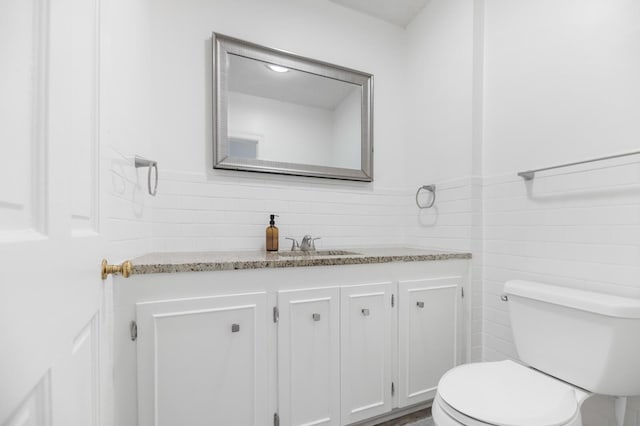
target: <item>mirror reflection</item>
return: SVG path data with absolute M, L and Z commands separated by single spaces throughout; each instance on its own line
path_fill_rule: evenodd
M 372 181 L 372 117 L 371 104 L 372 76 L 367 74 L 220 35 L 214 34 L 215 63 L 214 82 L 214 168 L 230 169 L 367 181 Z
M 357 169 L 361 168 L 361 121 L 361 86 L 237 55 L 231 54 L 229 58 L 228 101 L 228 123 L 229 155 L 235 157 L 323 166 Z

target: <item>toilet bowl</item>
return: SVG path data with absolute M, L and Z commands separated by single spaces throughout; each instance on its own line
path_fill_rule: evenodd
M 596 394 L 616 396 L 616 417 L 619 425 L 623 425 L 626 397 L 640 394 L 640 342 L 637 337 L 640 333 L 640 300 L 527 281 L 510 281 L 505 284 L 503 300 L 507 300 L 516 349 L 523 364 L 508 360 L 460 365 L 450 370 L 441 378 L 432 408 L 433 419 L 437 426 L 582 426 L 581 406 L 588 398 Z
M 432 409 L 433 416 L 436 426 L 581 426 L 580 407 L 591 393 L 512 361 L 507 361 L 467 364 L 452 369 L 441 378 Z

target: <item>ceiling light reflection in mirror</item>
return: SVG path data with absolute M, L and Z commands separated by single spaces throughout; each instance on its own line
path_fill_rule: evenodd
M 361 86 L 237 55 L 229 54 L 228 104 L 228 136 L 232 144 L 246 145 L 252 139 L 257 147 L 245 153 L 261 160 L 354 169 L 361 169 Z M 232 152 L 240 152 L 231 146 Z

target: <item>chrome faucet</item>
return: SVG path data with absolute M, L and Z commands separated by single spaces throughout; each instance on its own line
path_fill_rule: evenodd
M 315 244 L 315 240 L 321 239 L 318 237 L 314 238 L 309 235 L 305 235 L 300 244 L 295 238 L 287 237 L 284 238 L 292 241 L 291 251 L 296 251 L 311 252 L 316 251 Z
M 303 251 L 314 251 L 316 250 L 315 245 L 315 240 L 320 239 L 320 237 L 312 238 L 311 235 L 305 235 L 302 240 L 301 244 L 300 245 L 300 250 Z

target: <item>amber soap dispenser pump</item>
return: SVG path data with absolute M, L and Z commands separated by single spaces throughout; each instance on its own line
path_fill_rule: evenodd
M 270 225 L 266 229 L 266 251 L 278 251 L 279 247 L 279 231 L 275 224 L 275 218 L 278 215 L 270 214 Z

